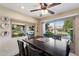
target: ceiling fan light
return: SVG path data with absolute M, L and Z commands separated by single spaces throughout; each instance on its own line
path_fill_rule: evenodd
M 47 8 L 45 11 L 45 14 L 49 13 L 48 12 Z
M 26 7 L 22 6 L 21 5 L 21 9 L 24 9 Z
M 43 16 L 44 14 L 44 10 L 41 10 L 42 14 Z
M 44 15 L 48 13 L 48 10 L 42 10 L 42 15 Z

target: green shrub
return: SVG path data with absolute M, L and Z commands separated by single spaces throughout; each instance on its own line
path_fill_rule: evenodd
M 43 34 L 47 37 L 52 37 L 53 35 L 53 33 L 51 32 L 46 32 L 46 34 Z

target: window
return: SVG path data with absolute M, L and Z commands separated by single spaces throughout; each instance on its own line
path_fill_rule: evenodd
M 12 37 L 16 37 L 25 36 L 26 34 L 26 32 L 25 25 L 20 25 L 12 24 Z
M 33 25 L 29 25 L 31 24 L 26 25 L 22 25 L 12 24 L 12 37 L 17 37 L 26 36 L 26 34 L 29 38 L 30 37 L 34 36 L 34 34 L 35 28 L 34 30 L 35 26 Z
M 61 35 L 63 37 L 68 38 L 72 40 L 73 38 L 73 22 L 74 18 L 72 17 L 69 18 L 61 19 L 53 21 L 46 23 L 45 22 L 43 27 L 45 28 L 43 28 L 44 34 L 43 32 L 44 36 L 51 37 L 54 35 Z
M 35 28 L 34 30 L 35 26 L 31 25 L 26 26 L 27 30 L 26 29 L 27 33 L 27 34 L 29 38 L 34 37 L 35 32 Z

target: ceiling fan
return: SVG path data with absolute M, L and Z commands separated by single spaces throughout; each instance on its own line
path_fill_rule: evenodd
M 56 6 L 62 3 L 54 3 L 50 4 L 46 3 L 40 3 L 40 9 L 29 10 L 31 11 L 29 12 L 33 12 L 41 10 L 41 11 L 45 12 L 45 11 L 51 14 L 52 14 L 56 13 L 48 9 L 49 8 Z M 41 14 L 41 16 L 42 16 L 42 15 Z

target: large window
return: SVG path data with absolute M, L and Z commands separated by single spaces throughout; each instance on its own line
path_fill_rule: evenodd
M 45 26 L 43 30 L 44 31 L 44 35 L 48 37 L 50 37 L 54 35 L 61 35 L 63 38 L 65 35 L 67 39 L 68 36 L 70 40 L 71 39 L 74 37 L 72 37 L 73 35 L 73 22 L 74 18 L 72 16 L 71 18 L 61 19 L 53 21 L 46 23 L 45 22 Z
M 34 25 L 28 25 L 30 24 L 26 25 L 22 25 L 12 24 L 12 37 L 17 37 L 26 36 L 26 34 L 29 38 L 30 37 L 34 36 L 34 33 L 35 29 L 34 31 Z
M 12 24 L 12 37 L 16 37 L 25 36 L 26 34 L 25 26 L 24 25 L 20 25 Z

